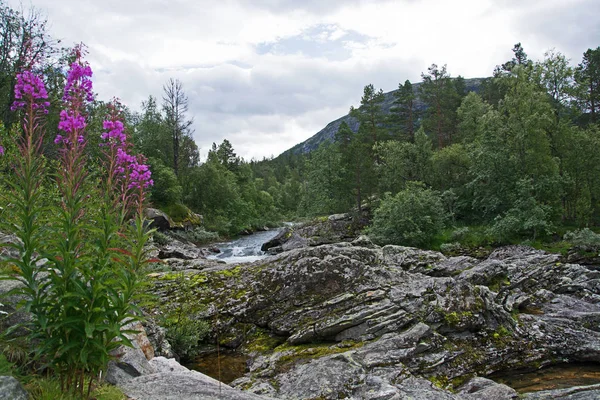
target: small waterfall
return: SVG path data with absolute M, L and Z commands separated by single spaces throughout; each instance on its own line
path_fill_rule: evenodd
M 217 243 L 216 246 L 221 252 L 208 258 L 221 260 L 227 263 L 239 263 L 252 262 L 264 258 L 268 255 L 260 249 L 262 244 L 274 238 L 280 231 L 280 229 L 268 230 L 270 231 L 258 232 L 251 235 L 241 237 L 231 242 Z

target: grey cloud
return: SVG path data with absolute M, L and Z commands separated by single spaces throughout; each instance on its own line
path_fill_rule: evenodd
M 334 12 L 342 7 L 355 6 L 365 2 L 364 0 L 304 0 L 300 1 L 296 0 L 254 0 L 251 4 L 255 7 L 269 10 L 277 13 L 294 11 L 298 10 L 316 14 L 320 14 L 324 13 L 329 14 Z M 371 0 L 372 3 L 383 3 L 393 0 Z

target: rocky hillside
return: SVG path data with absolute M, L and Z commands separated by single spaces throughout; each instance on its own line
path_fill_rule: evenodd
M 358 129 L 359 124 L 357 120 L 353 118 L 348 114 L 331 122 L 324 128 L 313 136 L 305 141 L 295 146 L 283 153 L 284 155 L 290 152 L 296 154 L 307 153 L 316 149 L 323 142 L 327 140 L 333 140 L 334 136 L 342 122 L 346 122 L 355 133 Z M 383 111 L 389 114 L 394 102 L 394 94 L 397 90 L 384 93 L 385 99 L 382 105 Z M 467 92 L 473 91 L 478 92 L 483 79 L 479 78 L 474 78 L 470 79 L 465 79 L 465 83 Z M 417 111 L 423 111 L 428 107 L 417 97 L 415 105 Z M 419 97 L 421 83 L 412 84 L 414 93 Z
M 560 256 L 518 246 L 497 249 L 487 259 L 479 260 L 465 256 L 448 258 L 440 253 L 397 246 L 378 247 L 363 236 L 351 243 L 346 242 L 293 249 L 252 264 L 233 266 L 217 265 L 186 271 L 197 307 L 197 317 L 217 321 L 220 344 L 249 354 L 248 373 L 231 385 L 247 392 L 276 399 L 490 399 L 517 399 L 517 393 L 512 389 L 483 378 L 492 373 L 526 368 L 536 369 L 549 365 L 577 362 L 600 362 L 600 272 L 591 267 L 561 262 Z M 165 302 L 177 306 L 178 299 L 190 298 L 189 294 L 183 296 L 175 273 L 152 274 L 154 291 Z M 598 386 L 576 389 L 590 399 L 600 395 Z M 568 398 L 556 392 L 550 398 Z

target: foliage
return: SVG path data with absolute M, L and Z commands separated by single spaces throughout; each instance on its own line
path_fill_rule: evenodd
M 452 242 L 448 243 L 443 243 L 440 247 L 440 251 L 445 254 L 449 254 L 451 255 L 455 254 L 461 250 L 462 248 L 461 244 L 458 242 Z
M 62 390 L 60 381 L 54 378 L 48 377 L 37 377 L 28 380 L 25 385 L 26 390 L 30 393 L 32 400 L 77 400 L 79 397 L 71 393 L 66 393 Z M 103 382 L 102 384 L 94 385 L 93 389 L 90 393 L 91 398 L 98 400 L 124 400 L 127 398 L 118 387 L 104 383 Z
M 165 327 L 167 331 L 166 335 L 175 353 L 184 360 L 188 360 L 197 353 L 198 346 L 203 339 L 209 334 L 210 326 L 206 321 L 198 318 L 194 311 L 197 307 L 193 300 L 193 291 L 195 282 L 181 272 L 178 276 L 177 281 L 183 297 L 178 300 L 177 306 L 173 309 L 168 309 L 164 310 L 164 319 L 161 325 Z
M 425 187 L 421 182 L 410 182 L 405 189 L 393 196 L 389 196 L 383 199 L 379 208 L 375 211 L 372 225 L 368 232 L 374 241 L 381 244 L 397 244 L 411 246 L 427 246 L 443 228 L 447 217 L 443 209 L 439 193 Z
M 206 231 L 203 227 L 197 227 L 191 230 L 175 231 L 169 233 L 173 236 L 178 239 L 195 243 L 195 244 L 200 245 L 217 242 L 220 238 L 219 233 L 215 232 Z M 156 232 L 155 237 L 156 239 Z
M 566 233 L 563 237 L 564 240 L 570 242 L 576 247 L 582 250 L 587 251 L 598 251 L 600 248 L 600 234 L 595 233 L 590 228 L 585 228 L 575 231 L 570 231 Z
M 15 243 L 2 244 L 17 251 L 19 256 L 5 260 L 15 266 L 10 278 L 20 282 L 14 293 L 23 296 L 25 309 L 33 315 L 27 324 L 30 331 L 29 339 L 36 342 L 35 356 L 59 378 L 61 388 L 84 397 L 84 376 L 90 376 L 87 393 L 88 398 L 95 377 L 105 368 L 113 350 L 122 344 L 131 345 L 122 326 L 139 316 L 134 301 L 140 282 L 138 275 L 147 262 L 144 246 L 149 237 L 142 214 L 146 188 L 151 185 L 150 173 L 141 156 L 130 155 L 120 116 L 118 103 L 114 104 L 104 123 L 101 177 L 99 181 L 90 178 L 86 165 L 86 104 L 92 100 L 91 69 L 83 60 L 84 48 L 77 45 L 73 51 L 74 57 L 67 78 L 63 100 L 64 110 L 60 113 L 59 132 L 54 141 L 59 147 L 59 166 L 55 174 L 47 174 L 45 159 L 39 154 L 44 133 L 42 129 L 49 104 L 43 80 L 28 69 L 18 75 L 13 109 L 22 110 L 23 130 L 14 167 L 15 178 L 3 182 L 9 189 L 5 196 L 12 205 L 11 218 L 1 221 L 2 229 L 15 235 L 19 240 Z M 43 188 L 48 180 L 60 189 L 56 197 L 45 198 Z
M 154 184 L 150 193 L 152 202 L 156 205 L 163 206 L 180 202 L 182 198 L 182 194 L 183 190 L 173 170 L 165 165 L 160 159 L 150 158 L 147 163 L 152 167 Z

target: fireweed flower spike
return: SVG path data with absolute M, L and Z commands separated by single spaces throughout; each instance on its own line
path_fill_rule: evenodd
M 48 113 L 47 109 L 51 104 L 47 101 L 48 95 L 42 78 L 30 71 L 27 70 L 17 74 L 17 82 L 14 89 L 15 100 L 11 107 L 12 111 L 23 109 L 28 105 L 34 110 L 39 111 L 44 114 Z
M 131 155 L 128 151 L 131 146 L 127 141 L 127 137 L 124 130 L 124 125 L 122 121 L 122 107 L 118 100 L 115 98 L 109 106 L 109 114 L 103 124 L 104 131 L 100 137 L 105 141 L 99 145 L 106 149 L 105 151 L 108 174 L 111 179 L 108 186 L 118 190 L 112 193 L 118 193 L 121 204 L 130 209 L 134 207 L 139 209 L 143 204 L 145 197 L 145 191 L 149 186 L 153 185 L 150 168 L 145 163 L 145 159 L 142 155 L 137 156 Z
M 68 146 L 77 143 L 82 144 L 85 140 L 82 134 L 87 125 L 83 111 L 85 108 L 86 104 L 93 101 L 92 80 L 91 82 L 92 70 L 88 63 L 82 60 L 83 55 L 86 53 L 83 45 L 77 45 L 74 50 L 75 61 L 71 65 L 67 77 L 67 82 L 64 89 L 63 100 L 65 108 L 60 114 L 59 130 L 63 131 L 67 135 L 58 135 L 55 139 L 55 143 L 63 143 Z

